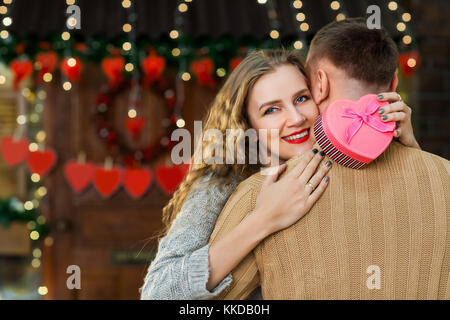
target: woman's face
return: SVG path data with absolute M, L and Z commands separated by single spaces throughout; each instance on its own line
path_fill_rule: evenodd
M 266 74 L 258 79 L 249 93 L 248 100 L 248 114 L 251 126 L 259 132 L 260 129 L 267 129 L 267 135 L 262 142 L 267 146 L 269 155 L 274 154 L 278 154 L 280 160 L 287 160 L 305 151 L 310 150 L 315 142 L 312 127 L 319 114 L 317 106 L 312 99 L 305 79 L 303 75 L 295 66 L 288 64 L 284 64 L 279 66 L 272 72 Z M 278 140 L 279 150 L 271 150 L 271 146 L 276 145 L 274 140 Z M 271 129 L 277 129 L 278 135 L 271 133 Z

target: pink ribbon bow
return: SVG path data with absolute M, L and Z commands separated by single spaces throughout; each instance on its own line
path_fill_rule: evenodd
M 379 107 L 376 102 L 372 101 L 367 106 L 364 112 L 358 112 L 352 108 L 344 108 L 342 113 L 342 117 L 350 118 L 354 119 L 348 127 L 346 131 L 346 139 L 348 144 L 361 127 L 363 123 L 373 128 L 378 131 L 382 132 L 386 132 L 393 131 L 392 123 L 385 123 L 381 121 L 373 115 L 377 111 Z

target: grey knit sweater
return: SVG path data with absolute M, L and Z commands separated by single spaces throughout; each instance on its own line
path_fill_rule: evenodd
M 209 175 L 201 180 L 189 193 L 168 234 L 160 240 L 156 256 L 150 265 L 143 285 L 140 289 L 141 299 L 177 300 L 184 299 L 208 299 L 217 295 L 232 282 L 231 272 L 210 292 L 205 288 L 209 278 L 209 238 L 214 228 L 216 221 L 226 202 L 233 191 L 241 181 L 236 177 L 230 178 L 228 184 L 219 184 Z M 257 299 L 260 294 L 256 292 L 253 298 Z

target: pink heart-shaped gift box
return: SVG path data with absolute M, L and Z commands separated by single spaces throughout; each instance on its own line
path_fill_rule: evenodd
M 340 164 L 353 169 L 361 169 L 379 156 L 389 145 L 392 140 L 395 127 L 395 121 L 383 122 L 377 110 L 389 104 L 385 101 L 379 101 L 376 94 L 370 94 L 362 97 L 357 101 L 342 99 L 330 104 L 316 121 L 314 125 L 314 132 L 316 140 L 321 148 L 329 158 Z

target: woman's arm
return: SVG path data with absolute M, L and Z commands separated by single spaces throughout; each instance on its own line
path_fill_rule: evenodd
M 265 238 L 272 233 L 289 227 L 305 215 L 322 194 L 328 184 L 328 179 L 324 178 L 330 167 L 331 163 L 321 164 L 320 169 L 316 170 L 324 156 L 316 152 L 309 152 L 300 160 L 299 164 L 277 182 L 279 174 L 285 169 L 287 165 L 281 165 L 275 174 L 267 177 L 258 196 L 256 207 L 252 213 L 243 219 L 241 223 L 221 239 L 211 245 L 209 252 L 210 274 L 206 289 L 211 290 L 228 274 Z
M 171 300 L 186 299 L 206 299 L 211 298 L 221 292 L 231 281 L 231 275 L 223 279 L 214 291 L 205 290 L 208 279 L 209 269 L 208 253 L 209 247 L 208 241 L 214 227 L 217 217 L 224 206 L 227 199 L 238 182 L 237 181 L 229 187 L 223 190 L 217 185 L 208 185 L 204 183 L 199 183 L 198 187 L 191 191 L 167 235 L 159 241 L 157 255 L 149 267 L 143 286 L 140 290 L 142 299 L 167 299 Z

